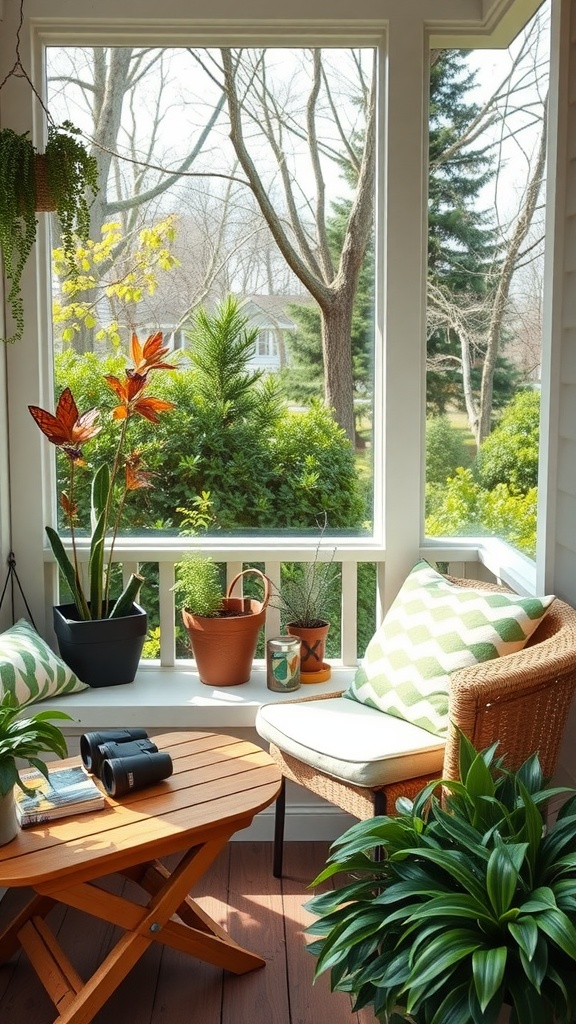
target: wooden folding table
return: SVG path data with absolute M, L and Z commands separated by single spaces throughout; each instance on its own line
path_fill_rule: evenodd
M 171 752 L 175 774 L 168 780 L 118 800 L 108 798 L 105 810 L 58 820 L 21 831 L 13 841 L 0 848 L 0 887 L 27 886 L 36 894 L 0 936 L 0 964 L 22 946 L 59 1012 L 54 1024 L 88 1024 L 153 941 L 160 942 L 239 975 L 265 965 L 265 960 L 235 943 L 190 897 L 191 890 L 235 832 L 248 826 L 257 812 L 273 802 L 280 790 L 281 774 L 267 753 L 255 745 L 227 736 L 203 732 L 171 733 L 153 739 L 159 748 Z M 89 980 L 84 982 L 43 919 L 56 902 L 74 907 L 123 928 L 123 935 Z M 97 880 L 116 871 L 136 881 L 149 897 L 145 907 L 95 885 Z M 176 868 L 170 873 L 158 859 L 184 851 Z M 51 766 L 74 763 L 72 759 Z

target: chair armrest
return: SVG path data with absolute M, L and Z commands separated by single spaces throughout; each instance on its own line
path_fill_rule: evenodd
M 445 771 L 453 777 L 457 774 L 458 754 L 458 738 L 455 726 L 462 730 L 480 750 L 498 740 L 510 767 L 517 767 L 531 754 L 538 753 L 545 774 L 550 777 L 554 773 L 559 747 L 576 686 L 576 612 L 562 601 L 556 601 L 549 613 L 551 622 L 546 624 L 546 638 L 517 652 L 460 670 L 451 677 L 449 707 L 450 727 L 447 741 Z

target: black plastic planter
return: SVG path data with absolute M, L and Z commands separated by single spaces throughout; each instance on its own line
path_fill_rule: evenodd
M 58 605 L 53 607 L 53 621 L 61 656 L 66 663 L 82 681 L 93 687 L 99 687 L 129 683 L 133 681 L 137 671 L 147 631 L 147 614 L 139 605 L 133 604 L 131 614 L 119 618 L 88 620 L 79 620 L 75 604 Z

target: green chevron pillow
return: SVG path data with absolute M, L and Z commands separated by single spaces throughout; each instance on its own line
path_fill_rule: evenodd
M 20 619 L 16 624 L 0 635 L 0 698 L 7 692 L 11 692 L 21 706 L 51 697 L 80 691 L 88 688 L 52 650 L 29 623 L 24 619 Z
M 448 723 L 448 693 L 450 674 L 462 668 L 521 650 L 548 610 L 555 596 L 535 598 L 462 587 L 450 582 L 425 561 L 421 559 L 410 573 L 380 627 L 370 642 L 351 686 L 344 695 L 442 736 L 446 734 Z

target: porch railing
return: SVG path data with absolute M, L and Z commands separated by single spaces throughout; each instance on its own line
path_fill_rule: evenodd
M 204 538 L 201 544 L 195 539 L 184 547 L 179 544 L 162 547 L 157 541 L 131 542 L 122 540 L 117 544 L 115 557 L 122 566 L 122 573 L 125 580 L 144 563 L 156 564 L 158 568 L 158 611 L 160 630 L 159 664 L 167 669 L 178 663 L 175 639 L 175 627 L 180 621 L 180 610 L 172 590 L 175 580 L 175 565 L 186 551 L 196 547 L 219 563 L 225 563 L 227 584 L 243 569 L 251 565 L 258 565 L 270 578 L 277 589 L 280 585 L 281 567 L 284 562 L 311 562 L 316 556 L 325 561 L 333 560 L 341 571 L 342 593 L 340 612 L 340 654 L 336 662 L 344 666 L 354 666 L 358 659 L 358 570 L 361 563 L 369 562 L 375 564 L 377 588 L 373 620 L 374 629 L 381 619 L 384 610 L 379 595 L 383 592 L 386 552 L 372 541 L 363 539 L 326 542 L 318 551 L 298 538 L 278 538 L 222 541 L 207 544 Z M 421 548 L 421 556 L 439 564 L 452 575 L 471 579 L 502 580 L 519 592 L 532 592 L 533 564 L 502 542 L 489 538 L 478 540 L 454 541 L 450 540 Z M 281 633 L 280 611 L 275 607 L 269 607 L 266 619 L 266 638 Z M 80 550 L 80 561 L 87 559 L 87 551 Z M 54 582 L 57 570 L 53 565 Z

